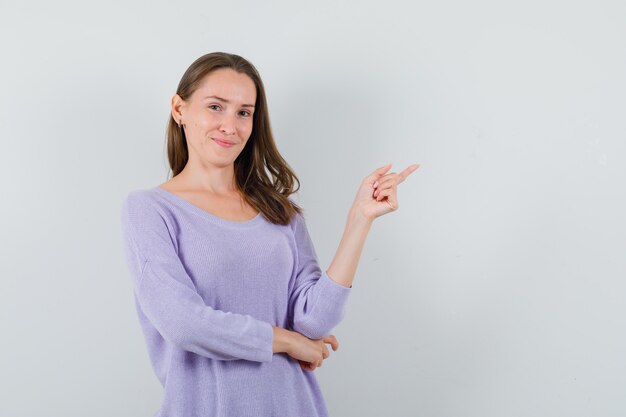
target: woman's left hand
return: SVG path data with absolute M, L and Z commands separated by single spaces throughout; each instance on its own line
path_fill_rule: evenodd
M 420 164 L 415 164 L 411 165 L 398 174 L 394 172 L 385 174 L 391 167 L 391 163 L 379 168 L 364 178 L 353 203 L 352 210 L 370 221 L 382 215 L 398 209 L 399 207 L 397 196 L 397 185 L 404 181 L 410 174 L 419 168 Z

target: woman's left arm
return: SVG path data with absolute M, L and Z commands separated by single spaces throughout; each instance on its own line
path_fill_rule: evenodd
M 412 165 L 400 174 L 391 173 L 386 175 L 389 165 L 378 169 L 364 179 L 349 212 L 347 224 L 336 254 L 329 268 L 324 273 L 319 266 L 317 256 L 304 219 L 300 214 L 294 217 L 294 233 L 297 250 L 298 265 L 293 286 L 290 290 L 289 307 L 289 328 L 311 339 L 317 339 L 329 334 L 333 327 L 341 321 L 345 313 L 344 307 L 351 290 L 352 283 L 366 237 L 375 218 L 398 208 L 396 193 L 396 186 L 420 165 Z
M 377 169 L 363 180 L 348 215 L 346 226 L 336 253 L 326 273 L 332 280 L 345 287 L 351 288 L 360 256 L 368 233 L 375 218 L 399 208 L 397 196 L 397 185 L 404 181 L 413 172 L 421 165 L 413 164 L 398 174 L 394 173 L 384 174 L 391 168 L 391 163 Z

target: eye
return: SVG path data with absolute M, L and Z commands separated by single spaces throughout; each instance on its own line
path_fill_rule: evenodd
M 247 115 L 244 117 L 249 117 L 250 116 L 250 112 L 243 110 L 245 111 L 240 112 L 242 113 L 246 113 Z
M 211 104 L 213 105 L 209 105 L 209 108 L 215 107 L 219 107 L 219 105 L 215 104 Z

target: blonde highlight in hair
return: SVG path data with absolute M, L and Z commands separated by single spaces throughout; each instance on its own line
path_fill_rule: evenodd
M 234 172 L 236 185 L 244 200 L 251 206 L 262 212 L 266 219 L 272 223 L 285 225 L 289 223 L 295 212 L 302 214 L 303 210 L 289 196 L 299 190 L 300 182 L 288 163 L 284 160 L 278 151 L 271 131 L 268 108 L 264 86 L 257 70 L 250 62 L 238 55 L 222 52 L 213 52 L 202 56 L 193 62 L 185 72 L 180 80 L 176 93 L 185 101 L 189 100 L 208 74 L 220 68 L 230 68 L 249 77 L 254 83 L 257 91 L 252 132 L 244 148 L 234 162 Z M 184 168 L 188 161 L 189 153 L 184 131 L 170 113 L 169 121 L 166 129 L 167 155 L 172 177 L 178 175 Z

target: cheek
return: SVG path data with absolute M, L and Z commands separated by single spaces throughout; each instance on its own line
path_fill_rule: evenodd
M 210 116 L 206 116 L 206 117 L 201 118 L 196 121 L 198 127 L 202 128 L 211 127 L 216 124 L 215 123 L 215 119 L 214 118 Z
M 253 127 L 252 123 L 248 122 L 243 122 L 238 125 L 238 131 L 241 137 L 249 137 Z
M 201 128 L 209 126 L 214 125 L 216 121 L 216 119 L 210 112 L 206 111 L 207 112 L 200 111 L 194 114 L 193 121 L 195 126 Z

